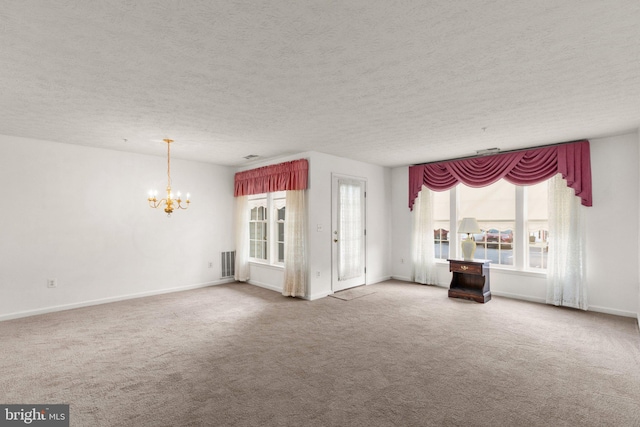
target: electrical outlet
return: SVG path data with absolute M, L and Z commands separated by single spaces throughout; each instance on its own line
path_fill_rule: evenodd
M 320 271 L 317 271 L 316 273 L 316 277 L 320 277 L 321 274 Z
M 404 264 L 404 258 L 401 258 L 401 264 Z
M 49 288 L 53 288 L 57 287 L 57 279 L 53 278 L 55 279 L 47 279 L 47 287 Z
M 208 268 L 212 268 L 213 266 L 213 262 L 209 262 L 208 264 Z

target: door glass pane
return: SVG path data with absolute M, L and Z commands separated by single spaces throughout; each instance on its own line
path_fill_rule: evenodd
M 358 181 L 345 179 L 339 179 L 338 185 L 338 280 L 345 280 L 363 275 L 364 255 L 364 242 L 363 229 L 364 225 L 363 198 L 363 192 L 362 183 Z

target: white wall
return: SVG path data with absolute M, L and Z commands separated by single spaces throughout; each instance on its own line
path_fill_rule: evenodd
M 372 284 L 391 278 L 389 250 L 391 238 L 390 229 L 390 207 L 389 202 L 391 198 L 390 169 L 321 153 L 314 153 L 311 157 L 310 175 L 311 183 L 309 198 L 310 266 L 311 278 L 310 295 L 312 299 L 331 294 L 331 250 L 332 246 L 331 211 L 331 196 L 332 174 L 348 175 L 367 179 L 366 224 L 367 229 L 366 244 L 366 284 Z M 318 232 L 318 226 L 323 230 Z
M 172 160 L 174 188 L 192 192 L 193 205 L 188 211 L 178 211 L 169 219 L 161 211 L 147 208 L 146 195 L 150 186 L 162 190 L 166 184 L 166 158 L 90 148 L 0 135 L 0 177 L 4 185 L 4 208 L 0 214 L 0 320 L 55 310 L 223 282 L 220 278 L 220 252 L 234 249 L 233 228 L 233 169 L 203 163 Z M 635 133 L 591 140 L 594 206 L 588 209 L 588 281 L 590 309 L 628 316 L 638 316 L 640 304 L 640 250 L 638 243 L 640 214 L 639 135 Z M 309 298 L 314 299 L 331 294 L 331 173 L 367 178 L 368 186 L 367 211 L 367 285 L 392 277 L 404 280 L 411 279 L 410 244 L 410 217 L 407 198 L 408 171 L 406 167 L 390 169 L 315 152 L 308 152 L 275 160 L 270 163 L 306 158 L 310 161 L 309 209 L 310 279 Z M 545 279 L 539 275 L 502 272 L 494 268 L 491 279 L 494 294 L 543 302 L 545 294 Z M 252 265 L 251 275 L 253 283 L 278 291 L 282 290 L 282 269 Z M 448 286 L 451 276 L 444 262 L 438 267 L 439 285 Z M 625 235 L 611 248 L 610 232 Z M 48 278 L 57 278 L 58 288 L 45 287 Z
M 393 278 L 401 280 L 410 281 L 412 277 L 411 246 L 411 223 L 412 219 L 408 204 L 408 167 L 404 166 L 391 169 L 391 217 L 393 218 L 391 228 L 391 268 Z
M 232 230 L 233 169 L 202 163 L 171 159 L 173 188 L 193 194 L 190 210 L 174 212 L 170 219 L 162 210 L 149 208 L 146 199 L 148 190 L 153 187 L 162 192 L 166 185 L 166 157 L 148 156 L 0 135 L 0 175 L 5 203 L 0 214 L 0 290 L 0 320 L 27 315 L 221 282 L 220 252 L 234 249 Z M 46 288 L 48 278 L 57 278 L 57 288 Z
M 331 294 L 332 243 L 331 216 L 331 196 L 332 174 L 348 175 L 367 179 L 367 243 L 366 247 L 367 265 L 366 284 L 376 283 L 390 278 L 389 250 L 390 240 L 390 203 L 391 196 L 390 179 L 390 169 L 316 152 L 306 152 L 295 155 L 280 158 L 267 162 L 255 163 L 241 170 L 251 169 L 272 164 L 304 158 L 309 159 L 309 187 L 308 191 L 309 209 L 309 268 L 310 274 L 308 295 L 309 299 L 317 299 Z M 283 271 L 276 268 L 252 264 L 249 283 L 275 290 L 282 291 Z
M 593 207 L 587 209 L 587 278 L 590 310 L 635 317 L 640 306 L 638 261 L 640 256 L 638 245 L 638 222 L 640 201 L 638 168 L 639 162 L 639 141 L 637 133 L 590 140 L 593 181 Z M 391 170 L 392 186 L 392 255 L 391 264 L 393 277 L 403 280 L 411 280 L 410 243 L 410 212 L 408 208 L 408 167 L 402 167 Z M 546 278 L 540 274 L 503 271 L 495 267 L 491 271 L 491 288 L 493 294 L 540 302 L 544 302 L 546 293 Z M 439 286 L 448 286 L 451 278 L 446 262 L 438 265 Z M 616 236 L 614 245 L 611 236 Z
M 638 312 L 638 267 L 639 251 L 638 246 L 639 186 L 638 165 L 639 147 L 637 133 L 591 140 L 591 152 L 593 183 L 593 207 L 587 209 L 587 262 L 588 294 L 590 309 L 597 311 L 619 310 L 619 314 L 636 316 Z M 611 244 L 613 235 L 616 244 Z
M 637 285 L 638 291 L 637 318 L 639 327 L 640 327 L 640 260 L 639 258 L 637 263 L 638 267 L 638 281 Z M 636 132 L 637 145 L 640 147 L 640 129 Z M 640 213 L 639 213 L 638 217 L 638 221 L 639 233 L 640 235 Z M 640 236 L 638 239 L 638 245 L 639 257 L 640 255 Z M 640 203 L 640 192 L 638 195 L 639 205 Z M 638 158 L 638 163 L 640 166 L 640 157 Z M 638 151 L 639 156 L 640 156 L 640 148 Z M 640 182 L 639 184 L 639 192 L 640 190 Z M 640 209 L 640 205 L 638 208 L 640 212 Z M 640 175 L 639 178 L 640 180 Z

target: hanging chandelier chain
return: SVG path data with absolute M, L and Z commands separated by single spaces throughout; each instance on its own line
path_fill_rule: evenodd
M 169 139 L 165 139 L 165 140 L 167 143 L 167 150 L 168 154 L 167 155 L 167 166 L 168 184 L 168 188 L 171 188 L 171 184 L 170 167 L 170 146 L 173 141 Z

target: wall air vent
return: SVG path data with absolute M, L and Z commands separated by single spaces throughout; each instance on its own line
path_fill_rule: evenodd
M 235 251 L 221 252 L 221 278 L 233 277 L 235 273 Z

